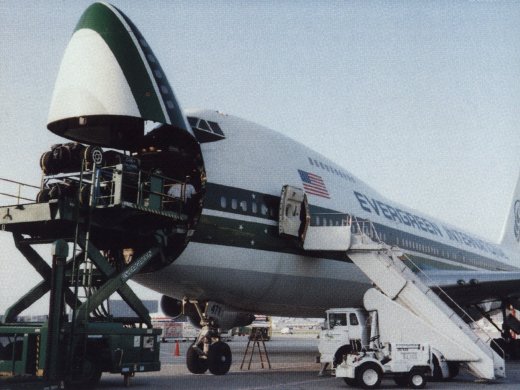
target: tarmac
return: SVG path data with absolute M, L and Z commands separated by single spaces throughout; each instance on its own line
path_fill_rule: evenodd
M 175 342 L 161 343 L 161 352 L 162 370 L 158 372 L 136 374 L 129 385 L 133 389 L 179 389 L 188 390 L 211 389 L 274 390 L 349 389 L 343 380 L 329 375 L 318 377 L 320 365 L 315 363 L 318 341 L 315 335 L 275 335 L 272 340 L 265 343 L 272 369 L 269 369 L 265 360 L 263 369 L 257 349 L 252 359 L 250 368 L 248 371 L 249 356 L 245 359 L 243 370 L 240 369 L 247 343 L 247 337 L 237 337 L 229 343 L 233 354 L 233 364 L 228 374 L 221 376 L 215 376 L 209 373 L 198 375 L 191 374 L 187 369 L 185 363 L 185 353 L 191 342 L 179 342 L 180 356 L 175 356 Z M 428 382 L 426 389 L 476 389 L 489 390 L 516 389 L 520 388 L 520 361 L 506 363 L 507 378 L 491 382 L 479 382 L 463 370 L 459 376 L 448 382 Z M 103 374 L 98 389 L 123 389 L 122 376 L 117 374 Z M 380 389 L 394 389 L 398 388 L 392 379 L 383 379 Z

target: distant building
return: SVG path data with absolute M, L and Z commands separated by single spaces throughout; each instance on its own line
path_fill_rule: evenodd
M 109 302 L 110 314 L 114 317 L 138 317 L 135 313 L 128 305 L 125 301 L 121 300 L 110 300 Z M 159 305 L 157 300 L 143 300 L 141 301 L 150 313 L 157 313 Z

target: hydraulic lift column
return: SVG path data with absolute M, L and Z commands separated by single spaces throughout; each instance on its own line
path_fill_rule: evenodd
M 64 312 L 63 291 L 66 265 L 66 261 L 68 254 L 68 243 L 61 239 L 56 241 L 52 245 L 52 272 L 49 305 L 48 333 L 47 346 L 47 354 L 45 376 L 47 380 L 51 382 L 60 380 L 59 374 L 64 371 L 58 368 L 63 365 L 60 352 L 60 331 L 62 327 Z

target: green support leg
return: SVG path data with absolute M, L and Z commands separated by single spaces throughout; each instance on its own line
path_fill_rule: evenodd
M 121 288 L 126 285 L 126 282 L 135 275 L 155 257 L 161 251 L 160 247 L 154 247 L 140 256 L 131 263 L 120 273 L 112 277 L 101 287 L 86 301 L 79 307 L 76 318 L 76 322 L 83 322 L 87 320 L 90 313 L 92 311 L 100 305 L 111 296 L 114 292 L 118 291 L 121 295 Z
M 126 283 L 120 286 L 117 291 L 121 297 L 148 327 L 151 327 L 151 318 L 148 309 Z M 85 248 L 86 244 L 84 236 L 80 235 L 78 242 L 80 246 L 83 250 L 87 250 L 89 258 L 94 262 L 98 270 L 108 279 L 109 279 L 117 273 L 114 267 L 113 267 L 93 244 L 89 242 L 88 249 Z M 94 309 L 98 306 L 93 306 L 92 309 Z M 90 305 L 92 305 L 92 300 L 90 300 Z
M 47 380 L 54 381 L 60 380 L 62 375 L 61 370 L 63 360 L 61 357 L 62 350 L 60 348 L 60 330 L 62 326 L 64 311 L 63 303 L 64 301 L 63 297 L 65 278 L 66 259 L 68 255 L 68 244 L 63 240 L 57 240 L 53 245 L 52 270 L 51 284 L 49 304 L 48 336 L 47 341 L 47 354 L 45 374 Z
M 47 293 L 50 289 L 50 283 L 52 271 L 48 264 L 43 259 L 30 245 L 23 242 L 23 237 L 19 234 L 13 233 L 14 242 L 16 247 L 33 267 L 42 277 L 44 280 L 37 285 L 15 303 L 9 307 L 5 313 L 4 319 L 4 323 L 15 322 L 18 315 L 23 311 L 28 308 Z M 65 290 L 65 299 L 68 305 L 72 307 L 74 305 L 78 306 L 82 304 L 67 287 Z M 67 262 L 67 268 L 72 267 L 72 261 Z
M 5 312 L 4 319 L 4 323 L 11 323 L 16 322 L 17 316 L 23 311 L 31 306 L 42 297 L 50 290 L 50 280 L 44 280 L 39 283 L 32 289 L 28 293 L 23 296 L 15 303 L 8 308 Z

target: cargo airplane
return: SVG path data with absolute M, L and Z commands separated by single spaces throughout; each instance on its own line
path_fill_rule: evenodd
M 303 249 L 301 233 L 309 226 L 340 226 L 351 217 L 371 221 L 382 241 L 400 248 L 461 306 L 479 310 L 484 316 L 490 309 L 517 302 L 520 292 L 520 186 L 516 188 L 500 243 L 494 243 L 387 199 L 343 167 L 280 133 L 228 114 L 213 110 L 182 110 L 157 59 L 146 40 L 127 16 L 111 4 L 95 3 L 86 10 L 79 21 L 62 60 L 51 104 L 48 127 L 52 132 L 74 141 L 123 151 L 147 162 L 149 168 L 158 168 L 172 176 L 188 177 L 196 192 L 189 216 L 189 228 L 182 234 L 177 234 L 168 247 L 170 264 L 159 270 L 140 273 L 134 280 L 163 295 L 162 308 L 166 315 L 177 316 L 183 311 L 196 322 L 204 325 L 202 334 L 188 352 L 187 365 L 191 372 L 202 373 L 208 369 L 215 374 L 227 373 L 231 359 L 230 348 L 220 342 L 208 345 L 207 338 L 222 330 L 251 321 L 250 312 L 282 316 L 317 317 L 330 307 L 359 306 L 371 282 L 353 265 L 345 251 L 323 249 L 310 251 Z M 279 210 L 286 194 L 281 188 L 290 189 L 299 197 L 302 207 Z M 281 219 L 292 221 L 296 229 L 296 234 L 280 234 L 279 227 Z M 145 123 L 158 126 L 146 133 Z

